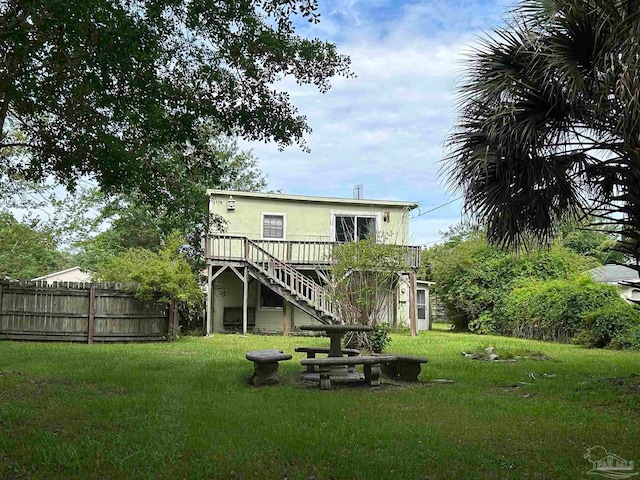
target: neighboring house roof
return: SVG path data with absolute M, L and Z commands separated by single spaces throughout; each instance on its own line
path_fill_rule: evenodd
M 56 272 L 50 273 L 50 274 L 32 279 L 32 281 L 54 281 L 60 278 L 62 281 L 91 282 L 91 276 L 88 272 L 83 272 L 80 267 L 74 267 L 68 269 Z
M 420 205 L 416 202 L 389 200 L 359 199 L 355 199 L 332 197 L 324 197 L 270 193 L 248 192 L 225 190 L 211 189 L 207 189 L 207 196 L 216 195 L 228 195 L 238 197 L 245 197 L 264 198 L 280 200 L 287 200 L 309 202 L 332 203 L 336 203 L 358 205 L 383 206 L 388 206 L 405 207 L 412 211 Z
M 596 282 L 601 283 L 611 283 L 616 284 L 623 281 L 636 281 L 640 280 L 638 272 L 633 269 L 622 265 L 612 264 L 608 264 L 603 266 L 592 269 L 587 272 L 593 277 Z

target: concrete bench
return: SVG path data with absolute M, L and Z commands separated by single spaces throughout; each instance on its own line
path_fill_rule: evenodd
M 246 359 L 254 363 L 254 372 L 250 382 L 253 386 L 259 386 L 279 383 L 278 371 L 279 367 L 279 361 L 284 361 L 292 359 L 292 354 L 284 354 L 282 350 L 256 350 L 246 353 Z
M 393 379 L 412 382 L 417 382 L 421 371 L 421 365 L 429 361 L 426 357 L 403 355 L 397 355 L 393 354 L 391 360 L 386 360 L 381 362 L 381 368 L 383 375 Z M 374 356 L 382 357 L 386 357 L 389 355 L 379 354 L 374 354 Z
M 301 360 L 301 364 L 305 366 L 315 366 L 319 367 L 320 373 L 320 386 L 322 390 L 326 390 L 330 389 L 330 377 L 331 367 L 363 365 L 365 379 L 371 387 L 380 387 L 380 364 L 385 361 L 391 361 L 395 357 L 382 356 L 363 356 L 341 357 L 315 358 L 309 358 Z
M 302 353 L 306 353 L 308 358 L 316 358 L 316 354 L 322 354 L 329 355 L 330 347 L 297 347 L 294 352 Z M 344 348 L 341 353 L 350 357 L 358 356 L 360 353 L 360 351 L 356 349 L 350 349 Z M 307 365 L 307 373 L 315 373 L 315 366 L 311 365 Z

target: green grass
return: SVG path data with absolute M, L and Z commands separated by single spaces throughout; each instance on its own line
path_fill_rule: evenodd
M 243 358 L 247 350 L 279 347 L 290 353 L 298 345 L 329 345 L 326 338 L 220 335 L 209 338 L 185 338 L 171 344 L 127 345 L 91 345 L 0 342 L 0 478 L 167 478 L 288 478 L 344 479 L 357 478 L 585 478 L 590 466 L 582 456 L 588 446 L 601 445 L 623 457 L 640 463 L 640 414 L 638 385 L 618 379 L 640 372 L 640 355 L 498 337 L 482 337 L 445 331 L 441 328 L 415 338 L 396 333 L 387 351 L 428 356 L 430 362 L 422 369 L 421 384 L 404 386 L 385 385 L 382 389 L 348 388 L 324 391 L 298 384 L 300 354 L 281 366 L 283 385 L 253 389 L 246 384 L 253 366 Z M 460 356 L 461 351 L 479 351 L 489 345 L 511 352 L 533 351 L 547 354 L 552 360 L 497 363 L 469 360 Z M 455 385 L 432 385 L 430 379 L 454 379 Z

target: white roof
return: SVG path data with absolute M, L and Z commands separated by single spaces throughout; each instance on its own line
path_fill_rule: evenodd
M 301 195 L 294 195 L 275 193 L 247 192 L 239 191 L 212 189 L 207 189 L 207 196 L 216 195 L 227 195 L 237 197 L 248 197 L 281 200 L 286 200 L 308 202 L 335 203 L 378 206 L 388 206 L 405 207 L 412 211 L 420 205 L 416 202 L 390 200 L 356 199 L 332 197 L 307 196 Z
M 637 271 L 624 265 L 610 264 L 606 264 L 606 265 L 592 269 L 587 272 L 593 277 L 596 282 L 601 283 L 617 283 L 623 281 L 631 281 L 640 279 Z
M 51 277 L 70 272 L 75 271 L 81 271 L 81 267 L 77 266 L 78 267 L 74 267 L 60 271 L 54 272 L 44 276 L 38 277 L 31 280 L 33 281 L 38 281 L 47 279 Z

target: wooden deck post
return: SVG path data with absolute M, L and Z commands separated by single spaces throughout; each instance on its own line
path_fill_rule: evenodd
M 410 326 L 411 336 L 418 336 L 417 327 L 417 306 L 416 302 L 417 292 L 417 285 L 416 272 L 412 271 L 409 275 L 410 283 L 409 310 L 410 322 Z
M 95 309 L 96 303 L 95 290 L 95 286 L 91 285 L 89 292 L 89 307 L 88 328 L 88 332 L 87 343 L 90 344 L 94 343 L 95 325 Z
M 244 266 L 243 287 L 243 335 L 247 335 L 248 323 L 248 267 Z
M 292 304 L 291 307 L 291 331 L 293 332 L 295 328 L 295 312 L 296 310 L 295 305 Z
M 283 336 L 287 335 L 288 326 L 287 315 L 287 306 L 288 302 L 285 300 L 283 300 L 282 321 L 282 330 Z
M 206 302 L 205 325 L 205 336 L 211 335 L 212 323 L 212 299 L 214 291 L 214 283 L 212 279 L 212 266 L 207 264 L 207 295 Z

